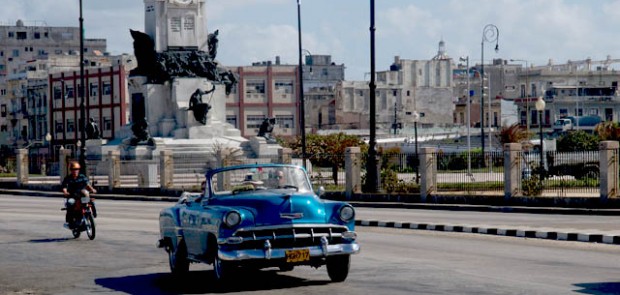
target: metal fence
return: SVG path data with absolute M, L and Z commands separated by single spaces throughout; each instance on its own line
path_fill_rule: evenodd
M 518 181 L 519 189 L 525 196 L 565 196 L 569 195 L 598 196 L 600 189 L 599 151 L 582 151 L 578 152 L 548 152 L 541 155 L 535 152 L 519 152 L 518 169 L 520 177 Z M 436 163 L 434 177 L 436 185 L 436 193 L 464 192 L 468 194 L 504 194 L 504 152 L 488 152 L 483 155 L 479 152 L 470 152 L 464 151 L 452 153 L 437 151 L 432 153 Z M 379 160 L 381 171 L 381 189 L 388 193 L 419 193 L 420 174 L 419 155 L 414 153 L 382 153 Z M 178 189 L 193 190 L 198 189 L 208 168 L 215 167 L 217 161 L 212 155 L 188 153 L 173 154 L 173 187 Z M 316 154 L 308 154 L 307 159 L 309 176 L 315 185 L 322 185 L 332 190 L 344 190 L 346 175 L 344 167 L 344 155 Z M 121 160 L 121 187 L 159 187 L 160 164 L 158 158 L 151 160 Z M 104 159 L 87 159 L 86 166 L 88 175 L 97 186 L 108 186 L 110 163 Z M 279 161 L 277 157 L 254 159 L 239 158 L 224 162 L 225 166 L 237 164 L 274 163 Z M 361 178 L 366 179 L 367 154 L 361 154 Z M 7 167 L 15 167 L 15 158 L 6 159 Z M 301 164 L 301 159 L 293 159 L 293 163 Z M 614 157 L 618 158 L 617 150 Z
M 479 152 L 467 152 L 445 153 L 440 151 L 435 153 L 437 165 L 437 173 L 435 174 L 437 187 L 437 192 L 443 192 L 460 191 L 469 193 L 480 192 L 485 192 L 502 193 L 504 190 L 504 157 L 503 152 L 488 152 L 483 155 Z
M 556 152 L 555 150 L 541 154 L 536 152 L 522 152 L 520 170 L 522 175 L 521 188 L 522 194 L 531 196 L 538 195 L 555 196 L 562 197 L 568 195 L 596 196 L 599 192 L 600 182 L 599 151 Z

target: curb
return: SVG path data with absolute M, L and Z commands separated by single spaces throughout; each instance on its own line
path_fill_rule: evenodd
M 620 236 L 616 235 L 609 235 L 597 233 L 582 233 L 570 231 L 557 231 L 537 230 L 530 228 L 526 229 L 476 226 L 439 224 L 407 222 L 384 221 L 372 220 L 356 220 L 354 224 L 360 226 L 394 228 L 421 230 L 429 230 L 449 232 L 455 232 L 481 234 L 505 236 L 554 240 L 565 241 L 573 241 L 597 243 L 612 244 L 620 245 Z

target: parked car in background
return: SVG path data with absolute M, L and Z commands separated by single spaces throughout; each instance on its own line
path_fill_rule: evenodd
M 360 248 L 356 240 L 354 208 L 348 203 L 323 200 L 313 190 L 305 169 L 294 165 L 270 164 L 256 164 L 225 167 L 208 171 L 206 175 L 206 187 L 204 193 L 184 196 L 173 206 L 162 210 L 159 217 L 161 238 L 157 245 L 167 250 L 171 272 L 176 275 L 188 272 L 190 263 L 202 263 L 213 264 L 216 279 L 221 280 L 231 276 L 239 267 L 256 268 L 278 267 L 281 271 L 288 271 L 297 266 L 305 265 L 315 267 L 326 266 L 330 280 L 337 282 L 343 281 L 349 276 L 350 256 L 359 252 Z

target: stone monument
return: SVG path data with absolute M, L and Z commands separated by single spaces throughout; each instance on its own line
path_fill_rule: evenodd
M 145 0 L 145 32 L 129 30 L 134 42 L 134 52 L 139 66 L 131 71 L 128 83 L 130 122 L 114 135 L 123 141 L 116 144 L 123 157 L 133 159 L 152 159 L 158 156 L 162 150 L 167 150 L 190 153 L 213 153 L 216 146 L 220 148 L 239 148 L 248 156 L 254 156 L 249 141 L 241 135 L 241 131 L 226 122 L 226 99 L 237 81 L 236 75 L 218 66 L 216 59 L 219 30 L 208 35 L 205 26 L 204 12 L 206 0 Z M 101 153 L 107 154 L 106 148 Z

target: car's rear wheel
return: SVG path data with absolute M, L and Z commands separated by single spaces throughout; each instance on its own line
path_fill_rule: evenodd
M 189 270 L 189 261 L 187 258 L 187 251 L 184 242 L 182 242 L 176 247 L 168 246 L 170 247 L 168 251 L 169 257 L 169 262 L 171 273 L 174 275 L 179 275 L 187 273 Z
M 339 255 L 335 256 L 331 256 L 327 258 L 326 266 L 328 274 L 330 278 L 333 282 L 343 282 L 347 277 L 349 272 L 350 266 L 350 255 Z

